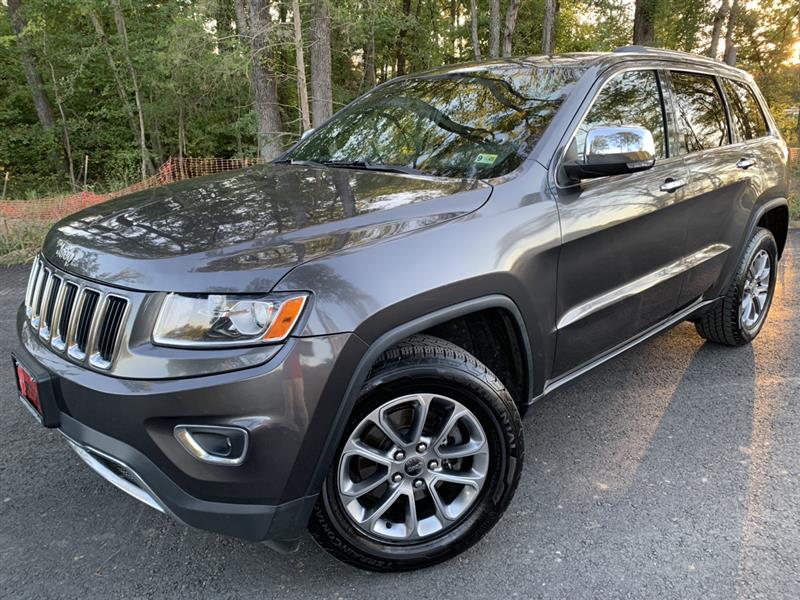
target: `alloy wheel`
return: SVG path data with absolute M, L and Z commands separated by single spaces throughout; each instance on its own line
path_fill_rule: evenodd
M 748 269 L 740 305 L 740 321 L 743 328 L 749 331 L 753 330 L 757 327 L 766 311 L 770 293 L 772 263 L 769 253 L 762 248 L 753 258 Z
M 339 499 L 350 519 L 363 532 L 382 541 L 405 543 L 426 540 L 451 528 L 466 516 L 482 490 L 489 466 L 489 450 L 484 430 L 478 418 L 459 401 L 437 394 L 422 393 L 403 396 L 385 403 L 364 417 L 354 429 L 344 446 L 338 466 L 337 486 Z

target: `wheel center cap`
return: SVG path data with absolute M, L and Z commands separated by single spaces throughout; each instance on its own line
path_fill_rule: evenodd
M 412 477 L 420 475 L 422 473 L 424 466 L 424 462 L 421 458 L 417 457 L 413 457 L 406 461 L 404 465 L 404 469 L 407 475 Z

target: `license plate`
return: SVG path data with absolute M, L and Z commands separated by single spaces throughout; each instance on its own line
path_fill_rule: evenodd
M 22 398 L 28 402 L 36 411 L 41 418 L 43 411 L 39 395 L 39 389 L 37 381 L 24 366 L 17 362 L 16 365 L 16 371 L 18 390 Z
M 13 366 L 20 400 L 39 421 L 46 427 L 58 427 L 60 423 L 60 412 L 56 398 L 56 386 L 52 376 L 45 368 L 36 369 L 26 365 L 12 355 Z

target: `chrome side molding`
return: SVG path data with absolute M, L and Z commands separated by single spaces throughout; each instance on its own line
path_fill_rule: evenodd
M 717 256 L 730 249 L 728 245 L 716 242 L 690 255 L 686 256 L 655 271 L 629 282 L 624 285 L 589 300 L 566 311 L 557 323 L 557 328 L 561 329 L 627 298 L 635 296 L 669 279 L 679 275 Z

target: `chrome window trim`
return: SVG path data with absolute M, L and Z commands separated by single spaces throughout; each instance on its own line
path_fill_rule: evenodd
M 573 120 L 575 125 L 571 127 L 569 134 L 562 139 L 567 139 L 554 155 L 557 159 L 552 164 L 552 182 L 557 190 L 567 190 L 575 188 L 579 184 L 561 185 L 558 180 L 558 170 L 563 162 L 568 149 L 595 103 L 608 84 L 617 77 L 628 72 L 645 71 L 654 72 L 660 92 L 662 108 L 662 117 L 664 121 L 664 129 L 665 157 L 661 159 L 656 159 L 657 166 L 682 157 L 671 156 L 670 149 L 671 125 L 668 118 L 668 112 L 667 99 L 660 73 L 666 68 L 658 66 L 635 64 L 604 71 L 595 82 L 602 81 L 599 87 L 584 110 L 578 112 Z M 594 181 L 605 180 L 610 176 L 593 178 Z M 607 76 L 605 80 L 601 79 Z

